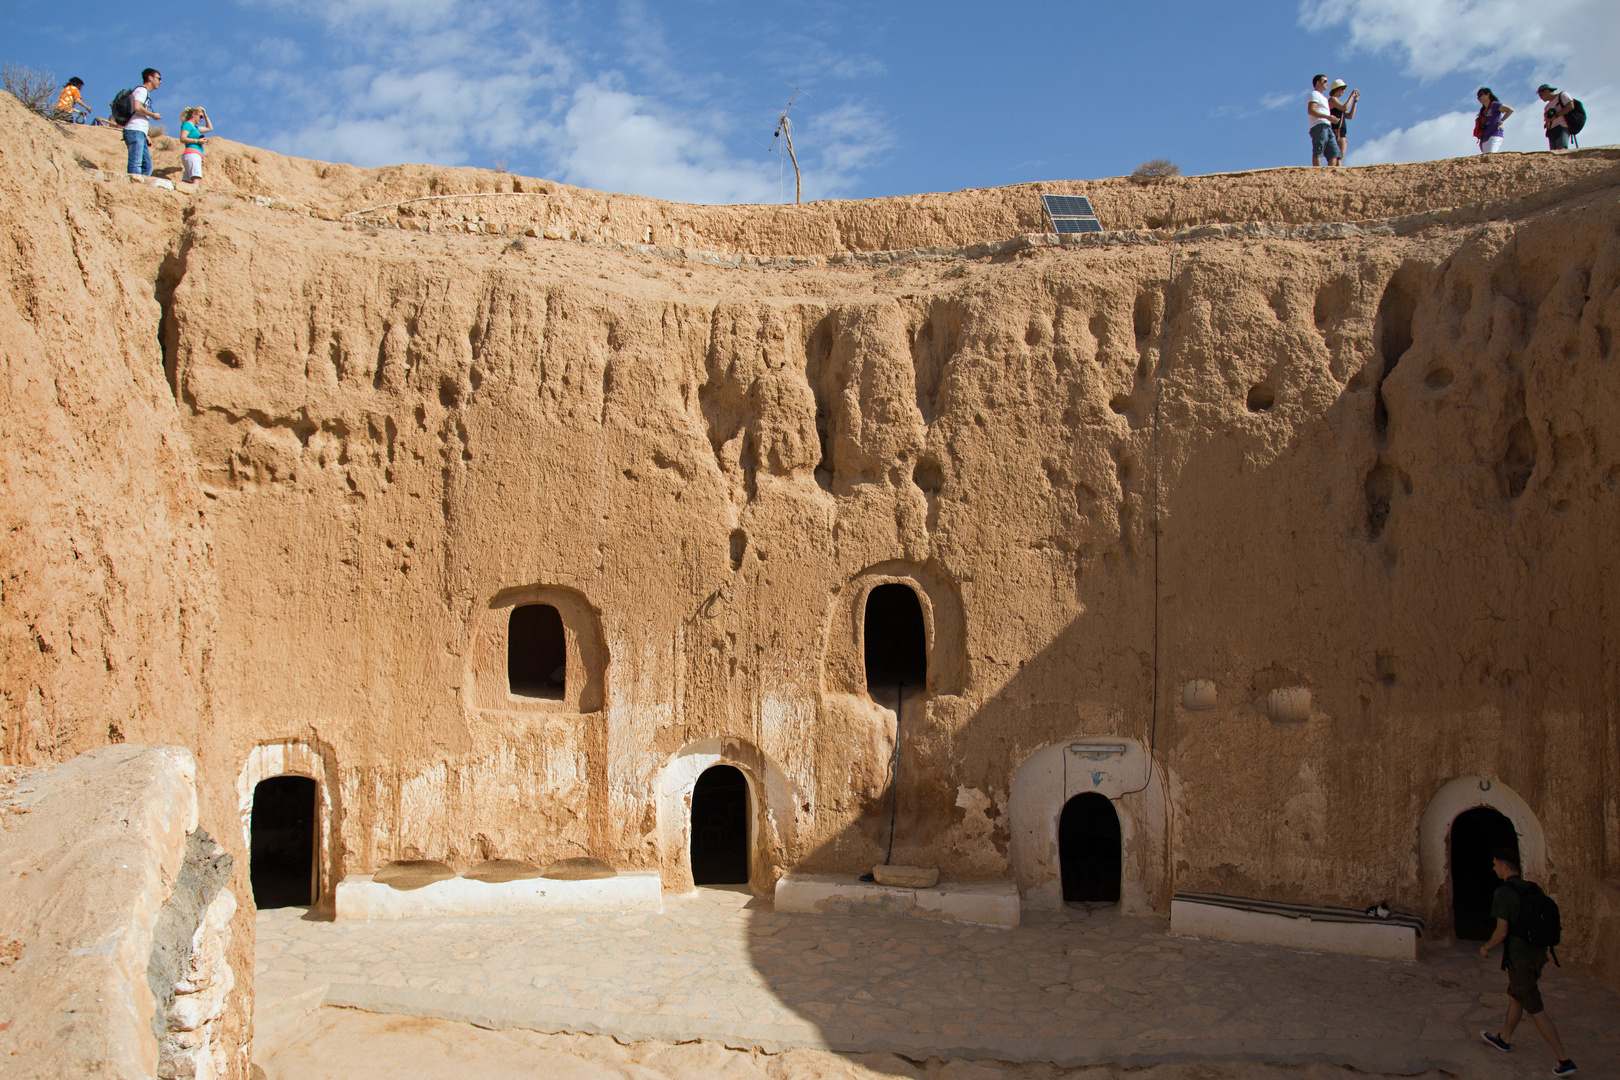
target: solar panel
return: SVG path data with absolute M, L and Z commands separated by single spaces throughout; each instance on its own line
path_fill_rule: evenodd
M 1102 232 L 1102 227 L 1098 218 L 1068 217 L 1054 217 L 1052 221 L 1056 232 L 1060 234 L 1070 233 L 1075 234 L 1083 233 Z
M 1049 214 L 1053 217 L 1095 217 L 1096 214 L 1086 196 L 1055 195 L 1042 195 L 1042 199 Z
M 1062 195 L 1042 195 L 1043 206 L 1056 232 L 1060 234 L 1072 234 L 1102 232 L 1102 227 L 1088 198 L 1084 196 Z

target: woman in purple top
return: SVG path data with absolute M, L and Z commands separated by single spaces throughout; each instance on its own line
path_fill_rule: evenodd
M 1511 107 L 1503 105 L 1489 87 L 1481 87 L 1476 95 L 1481 107 L 1476 119 L 1475 134 L 1481 154 L 1497 153 L 1503 144 L 1503 123 L 1514 111 Z

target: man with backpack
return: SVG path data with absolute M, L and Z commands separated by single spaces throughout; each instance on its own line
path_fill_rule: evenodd
M 1521 879 L 1518 852 L 1504 848 L 1493 853 L 1493 870 L 1503 884 L 1497 888 L 1492 898 L 1491 916 L 1496 919 L 1496 928 L 1490 940 L 1479 949 L 1481 958 L 1488 958 L 1491 949 L 1505 942 L 1502 967 L 1508 972 L 1508 992 L 1510 999 L 1504 1024 L 1499 1034 L 1481 1030 L 1482 1039 L 1503 1052 L 1511 1050 L 1513 1033 L 1523 1014 L 1527 1013 L 1559 1060 L 1552 1074 L 1565 1077 L 1577 1072 L 1575 1063 L 1567 1057 L 1554 1023 L 1545 1013 L 1538 983 L 1550 949 L 1557 945 L 1562 933 L 1557 905 L 1536 885 Z
M 152 167 L 148 143 L 149 121 L 161 119 L 161 115 L 150 109 L 150 95 L 160 86 L 162 75 L 156 69 L 148 68 L 142 71 L 142 85 L 120 93 L 111 104 L 112 119 L 123 125 L 123 137 L 128 149 L 128 173 L 135 176 L 151 176 Z
M 1538 88 L 1537 95 L 1544 103 L 1544 125 L 1551 150 L 1570 149 L 1574 138 L 1584 126 L 1586 117 L 1584 106 L 1570 95 L 1544 83 Z

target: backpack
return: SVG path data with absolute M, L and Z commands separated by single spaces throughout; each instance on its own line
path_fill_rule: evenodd
M 1572 106 L 1569 112 L 1565 114 L 1564 120 L 1571 135 L 1577 135 L 1584 127 L 1587 117 L 1583 103 L 1577 99 L 1572 99 Z
M 127 88 L 120 91 L 109 105 L 110 119 L 115 123 L 122 126 L 128 123 L 133 117 L 132 88 Z
M 1536 947 L 1554 949 L 1561 941 L 1561 915 L 1557 904 L 1535 883 L 1524 881 L 1520 877 L 1517 884 L 1509 883 L 1519 898 L 1520 904 L 1519 918 L 1510 928 L 1509 932 Z

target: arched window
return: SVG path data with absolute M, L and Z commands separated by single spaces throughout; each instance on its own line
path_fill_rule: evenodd
M 267 778 L 255 786 L 250 821 L 250 880 L 256 906 L 260 909 L 311 905 L 315 902 L 317 789 L 315 780 L 303 776 L 287 775 Z
M 1490 807 L 1481 806 L 1464 811 L 1453 820 L 1451 829 L 1450 862 L 1455 936 L 1461 940 L 1489 940 L 1496 925 L 1489 913 L 1495 889 L 1502 883 L 1494 874 L 1493 857 L 1496 850 L 1506 848 L 1517 856 L 1519 851 L 1518 835 L 1512 823 L 1505 815 Z
M 909 585 L 889 582 L 872 589 L 866 599 L 863 630 L 865 673 L 868 693 L 875 697 L 884 692 L 892 693 L 899 682 L 920 691 L 926 687 L 928 671 L 927 632 L 918 595 Z
M 507 668 L 509 692 L 514 696 L 558 700 L 563 700 L 567 681 L 567 652 L 563 624 L 558 610 L 550 604 L 525 604 L 512 609 L 509 622 Z
M 713 765 L 700 775 L 693 790 L 690 814 L 691 836 L 691 863 L 694 885 L 747 884 L 749 879 L 749 838 L 750 802 L 747 781 L 739 769 L 728 765 Z
M 1059 855 L 1064 901 L 1116 903 L 1120 900 L 1122 869 L 1121 831 L 1118 815 L 1109 799 L 1098 792 L 1087 792 L 1070 799 L 1064 806 L 1059 823 Z

